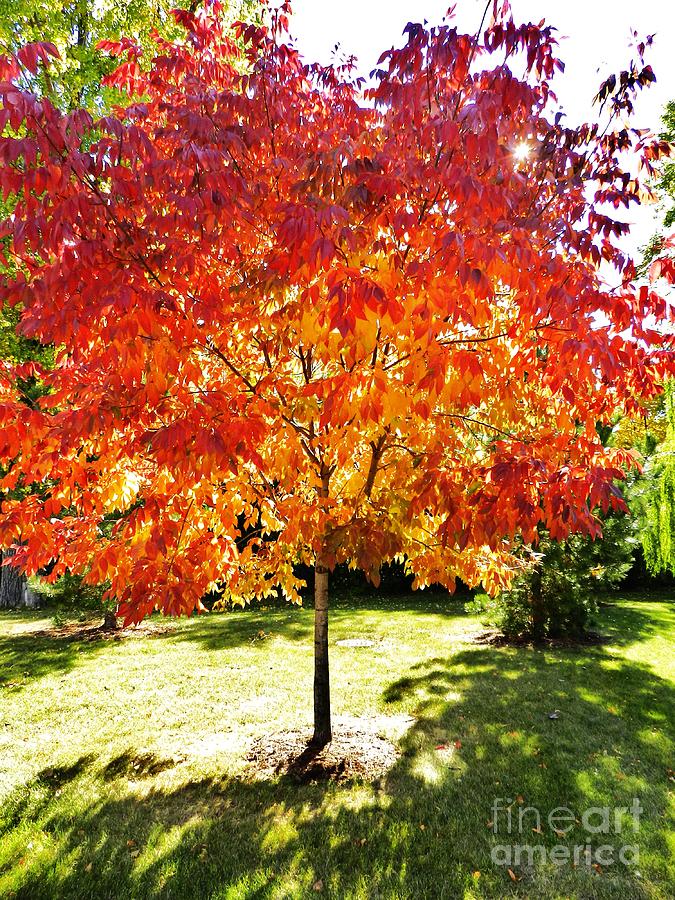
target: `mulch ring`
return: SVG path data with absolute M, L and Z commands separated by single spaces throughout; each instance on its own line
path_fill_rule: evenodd
M 256 739 L 246 755 L 246 774 L 256 779 L 267 779 L 280 775 L 287 775 L 302 784 L 320 781 L 346 781 L 356 779 L 376 782 L 394 765 L 400 754 L 395 745 L 367 725 L 361 727 L 355 726 L 334 728 L 332 742 L 317 753 L 308 749 L 312 733 L 309 729 L 284 731 Z
M 91 642 L 96 641 L 118 641 L 129 638 L 135 638 L 160 635 L 174 631 L 176 626 L 172 624 L 164 623 L 142 622 L 137 625 L 124 628 L 110 629 L 101 624 L 72 622 L 60 627 L 54 627 L 33 632 L 31 636 L 36 637 L 45 637 L 61 639 L 66 642 L 75 641 Z
M 598 646 L 610 642 L 610 637 L 594 631 L 587 631 L 573 637 L 549 638 L 544 638 L 536 640 L 527 636 L 519 636 L 509 637 L 496 630 L 486 630 L 473 636 L 471 643 L 498 647 L 505 646 L 518 646 L 564 648 L 571 648 L 585 646 Z

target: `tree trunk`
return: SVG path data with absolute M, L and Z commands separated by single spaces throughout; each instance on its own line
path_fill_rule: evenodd
M 28 586 L 25 576 L 18 570 L 12 566 L 1 564 L 6 559 L 14 554 L 14 550 L 0 550 L 0 608 L 10 609 L 25 608 L 36 608 L 39 604 L 38 599 Z
M 321 749 L 332 740 L 331 721 L 328 640 L 328 570 L 319 554 L 315 562 L 314 617 L 314 730 L 311 746 L 315 749 Z M 322 483 L 319 494 L 323 497 L 328 497 L 329 474 L 322 475 Z
M 102 627 L 104 631 L 117 631 L 119 626 L 115 611 L 112 609 L 104 609 L 104 621 Z
M 311 742 L 313 747 L 322 748 L 332 740 L 331 723 L 328 643 L 328 571 L 326 567 L 318 564 L 315 567 L 315 585 L 314 674 L 314 734 Z

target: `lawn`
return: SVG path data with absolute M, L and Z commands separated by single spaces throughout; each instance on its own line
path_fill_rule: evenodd
M 55 632 L 45 614 L 3 613 L 0 618 L 0 896 L 23 898 L 293 898 L 321 896 L 339 898 L 665 898 L 675 895 L 673 831 L 668 818 L 673 785 L 672 727 L 674 700 L 673 606 L 663 597 L 623 597 L 602 612 L 599 628 L 611 636 L 607 644 L 577 648 L 498 648 L 473 642 L 481 623 L 464 614 L 461 602 L 430 594 L 409 597 L 345 597 L 331 613 L 333 707 L 336 720 L 377 715 L 380 732 L 399 742 L 401 757 L 380 781 L 296 784 L 288 775 L 256 780 L 246 767 L 245 753 L 256 736 L 310 722 L 312 611 L 294 608 L 221 614 L 178 622 L 153 619 L 152 631 L 118 640 L 87 641 Z M 638 865 L 554 865 L 549 859 L 495 866 L 490 849 L 497 845 L 584 846 L 638 846 Z M 588 807 L 612 807 L 612 833 L 589 834 L 580 820 Z M 551 830 L 545 817 L 557 806 L 568 806 L 580 821 L 563 837 Z M 620 834 L 614 833 L 614 807 L 628 807 L 636 796 L 644 809 L 636 834 L 627 815 L 619 813 Z M 540 835 L 532 812 L 525 815 L 522 834 L 516 834 L 515 810 L 536 806 L 542 816 Z M 506 813 L 491 811 L 496 797 L 512 803 L 514 832 L 508 835 Z M 371 647 L 344 647 L 335 642 L 347 638 L 369 638 Z

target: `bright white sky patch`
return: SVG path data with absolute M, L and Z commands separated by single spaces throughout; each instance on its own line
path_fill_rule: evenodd
M 558 97 L 572 124 L 592 117 L 592 100 L 601 82 L 608 74 L 626 67 L 633 55 L 629 44 L 632 30 L 637 30 L 640 37 L 655 33 L 654 44 L 646 57 L 656 73 L 657 83 L 639 97 L 636 106 L 635 125 L 659 132 L 660 118 L 667 101 L 675 98 L 675 3 L 669 0 L 565 0 L 510 0 L 515 20 L 538 22 L 543 18 L 559 30 L 560 57 L 566 62 L 566 72 L 556 79 Z M 318 0 L 294 0 L 291 30 L 303 55 L 309 60 L 328 62 L 337 42 L 344 52 L 353 54 L 358 58 L 360 71 L 366 76 L 374 68 L 382 51 L 404 43 L 402 32 L 408 21 L 438 23 L 451 4 L 450 0 L 342 0 L 338 3 L 325 3 Z M 635 227 L 625 246 L 632 252 L 645 243 L 654 231 L 659 214 L 653 206 L 631 210 L 630 219 Z M 459 28 L 475 34 L 485 6 L 485 0 L 457 0 L 455 20 Z

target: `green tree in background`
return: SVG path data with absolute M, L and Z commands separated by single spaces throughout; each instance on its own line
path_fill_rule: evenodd
M 94 112 L 103 112 L 120 97 L 115 90 L 101 86 L 101 79 L 118 65 L 116 60 L 95 49 L 100 40 L 116 40 L 122 35 L 136 39 L 141 46 L 150 47 L 149 34 L 153 28 L 168 39 L 181 35 L 181 29 L 175 26 L 170 10 L 181 7 L 196 10 L 202 0 L 69 0 L 0 0 L 0 43 L 5 51 L 14 50 L 26 43 L 45 41 L 54 43 L 61 56 L 47 75 L 42 71 L 36 78 L 38 89 L 62 109 L 84 107 Z M 223 15 L 233 21 L 240 18 L 250 21 L 259 14 L 259 3 L 255 0 L 231 0 L 223 3 Z
M 675 162 L 671 162 L 664 165 L 658 187 L 667 205 L 667 210 L 664 219 L 664 227 L 669 228 L 675 224 Z M 670 101 L 667 105 L 662 120 L 665 127 L 661 137 L 675 143 L 675 101 Z
M 646 458 L 643 474 L 636 479 L 630 492 L 631 507 L 639 522 L 639 531 L 646 567 L 652 575 L 667 573 L 675 577 L 675 382 L 671 381 L 665 387 L 664 394 L 656 400 L 651 409 L 645 410 L 645 429 L 641 439 L 632 443 Z M 660 164 L 660 176 L 655 186 L 665 210 L 662 225 L 643 252 L 645 269 L 664 248 L 664 230 L 671 230 L 675 224 L 675 161 Z M 669 101 L 662 117 L 664 129 L 660 137 L 675 144 L 675 101 Z M 623 439 L 622 446 L 629 445 Z
M 583 635 L 597 607 L 599 598 L 618 586 L 631 568 L 636 544 L 635 525 L 630 515 L 611 513 L 603 519 L 603 539 L 592 539 L 583 535 L 574 535 L 563 541 L 554 541 L 544 529 L 536 548 L 524 547 L 522 554 L 524 572 L 513 583 L 511 588 L 493 598 L 480 593 L 469 606 L 470 610 L 481 615 L 486 623 L 495 626 L 508 637 L 555 638 L 564 636 L 579 637 Z
M 668 572 L 675 577 L 675 383 L 671 381 L 666 386 L 663 409 L 665 420 L 665 435 L 647 459 L 643 474 L 636 482 L 632 491 L 632 506 L 640 521 L 640 536 L 647 569 L 653 574 Z

